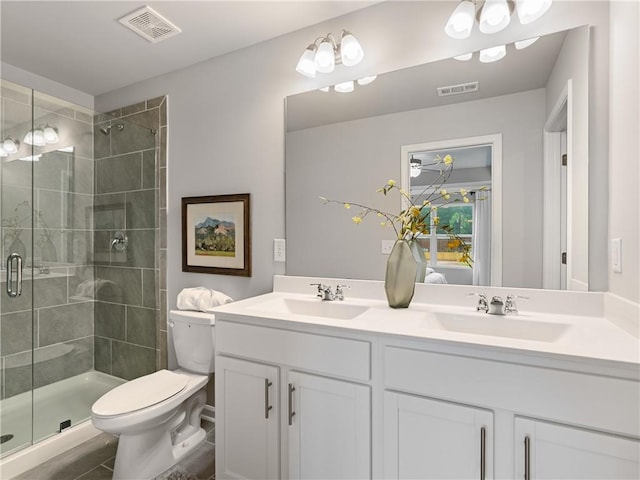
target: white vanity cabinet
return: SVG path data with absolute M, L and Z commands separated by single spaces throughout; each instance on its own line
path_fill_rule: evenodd
M 220 478 L 247 479 L 279 479 L 280 460 L 279 435 L 280 426 L 279 389 L 279 368 L 272 366 L 221 356 L 216 359 L 216 380 L 218 387 L 224 394 L 216 398 L 217 411 L 216 420 L 216 459 Z
M 393 392 L 384 392 L 384 479 L 443 479 L 447 478 L 466 479 L 478 479 L 493 478 L 493 413 L 487 410 L 405 394 Z
M 639 404 L 640 397 L 638 381 L 495 360 L 423 350 L 414 342 L 409 349 L 394 345 L 384 348 L 385 418 L 385 478 L 454 478 L 586 479 L 615 480 L 640 477 Z M 478 426 L 486 426 L 485 448 L 478 448 Z M 484 475 L 479 474 L 479 454 L 483 449 L 486 455 Z
M 216 478 L 251 479 L 269 479 L 278 478 L 371 479 L 371 350 L 371 341 L 225 321 L 221 314 L 216 319 Z
M 515 463 L 516 478 L 533 479 L 568 479 L 577 480 L 581 479 L 618 480 L 640 478 L 640 466 L 638 462 L 640 446 L 638 441 L 623 437 L 524 418 L 515 418 L 515 427 L 516 456 Z

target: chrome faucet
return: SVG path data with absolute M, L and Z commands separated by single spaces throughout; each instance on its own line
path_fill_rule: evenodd
M 488 310 L 488 306 L 486 294 L 482 293 L 470 293 L 467 295 L 472 296 L 477 296 L 479 297 L 477 306 L 476 307 L 476 311 L 483 311 L 486 313 Z
M 500 296 L 493 296 L 489 304 L 487 312 L 488 314 L 497 315 L 505 315 L 506 311 L 504 302 Z
M 344 288 L 351 288 L 346 285 L 337 284 L 335 291 L 335 295 L 332 291 L 331 286 L 325 285 L 321 283 L 315 283 L 309 285 L 317 287 L 317 297 L 323 301 L 344 300 Z
M 309 284 L 312 286 L 317 286 L 317 297 L 324 301 L 331 301 L 335 299 L 335 296 L 332 291 L 330 286 L 325 285 L 320 283 L 316 284 Z
M 524 299 L 528 300 L 530 298 L 526 296 L 510 295 L 506 296 L 505 307 L 505 313 L 518 313 L 518 310 L 515 299 L 518 298 Z

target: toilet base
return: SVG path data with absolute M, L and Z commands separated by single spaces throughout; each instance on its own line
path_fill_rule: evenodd
M 185 402 L 179 412 L 170 420 L 144 432 L 133 434 L 120 434 L 112 480 L 145 480 L 154 478 L 173 466 L 205 441 L 207 433 L 200 426 L 200 415 L 206 400 L 206 393 L 202 390 Z

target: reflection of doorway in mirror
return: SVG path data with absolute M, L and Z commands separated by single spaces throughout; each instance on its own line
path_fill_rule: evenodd
M 571 242 L 572 209 L 571 194 L 571 142 L 572 134 L 569 114 L 571 101 L 571 81 L 569 80 L 559 97 L 545 124 L 544 137 L 543 210 L 543 288 L 566 290 L 571 285 L 570 289 L 581 289 L 579 283 L 572 281 L 572 264 L 574 260 L 570 246 Z
M 471 255 L 474 260 L 473 270 L 456 262 L 455 253 L 449 251 L 447 235 L 433 224 L 428 234 L 419 239 L 429 263 L 430 272 L 443 276 L 447 283 L 474 285 L 502 285 L 502 240 L 501 217 L 502 136 L 497 134 L 402 146 L 401 151 L 401 187 L 410 192 L 413 199 L 428 192 L 442 167 L 434 160 L 450 155 L 454 158 L 454 166 L 451 175 L 441 187 L 450 192 L 468 192 L 469 203 L 445 201 L 437 194 L 430 198 L 437 199 L 432 205 L 438 209 L 438 216 L 446 224 L 459 229 L 456 234 L 472 245 Z

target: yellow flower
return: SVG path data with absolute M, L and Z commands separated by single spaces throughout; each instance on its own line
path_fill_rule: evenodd
M 355 224 L 359 224 L 362 223 L 363 219 L 362 217 L 358 216 L 354 216 L 353 218 L 352 216 L 352 220 Z
M 431 219 L 433 220 L 433 224 L 437 226 L 438 224 L 439 226 L 439 219 L 440 221 L 439 217 L 435 216 Z
M 459 193 L 463 196 L 464 196 L 468 193 L 466 189 L 462 188 L 460 188 Z
M 419 217 L 420 215 L 421 210 L 420 208 L 416 206 L 412 206 L 410 209 L 410 212 L 411 216 L 415 217 Z
M 344 207 L 345 209 L 349 209 L 351 208 L 351 204 L 347 203 L 344 203 Z
M 395 186 L 396 182 L 395 180 L 391 179 L 389 179 L 387 183 L 387 185 L 391 186 L 391 187 Z
M 380 226 L 382 227 L 386 227 L 386 222 L 380 222 Z
M 463 202 L 465 203 L 469 203 L 469 198 L 465 196 L 463 198 Z
M 423 206 L 427 206 L 431 204 L 432 203 L 428 200 L 424 200 L 423 202 Z
M 445 189 L 441 189 L 440 192 L 441 196 L 443 196 L 447 194 L 447 190 Z
M 443 162 L 446 165 L 451 165 L 453 161 L 453 159 L 450 154 L 448 154 L 444 157 Z

